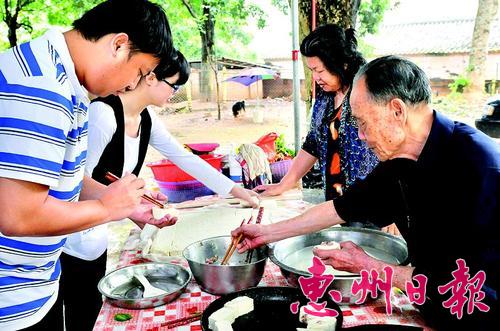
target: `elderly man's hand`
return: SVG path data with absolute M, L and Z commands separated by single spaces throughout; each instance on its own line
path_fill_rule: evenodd
M 314 255 L 318 256 L 326 265 L 330 265 L 334 268 L 338 270 L 354 273 L 360 273 L 361 270 L 370 270 L 375 260 L 371 257 L 360 247 L 355 244 L 352 241 L 340 242 L 341 249 L 336 249 L 326 250 L 315 248 L 313 250 Z
M 250 249 L 253 249 L 263 245 L 269 242 L 269 233 L 265 230 L 268 228 L 264 225 L 258 224 L 245 224 L 231 232 L 231 236 L 236 240 L 242 233 L 243 235 L 242 239 L 237 247 L 239 253 L 242 253 Z
M 387 226 L 382 228 L 381 231 L 388 233 L 395 236 L 401 236 L 401 234 L 398 228 L 395 223 L 393 223 Z

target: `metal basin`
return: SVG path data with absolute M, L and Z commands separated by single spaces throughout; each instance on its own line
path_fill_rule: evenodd
M 270 258 L 279 268 L 289 284 L 293 286 L 298 286 L 298 277 L 303 276 L 308 277 L 312 275 L 306 270 L 312 263 L 312 250 L 315 245 L 318 245 L 325 241 L 334 241 L 338 242 L 351 241 L 360 246 L 370 255 L 376 258 L 393 264 L 400 265 L 407 260 L 408 254 L 406 242 L 401 238 L 376 230 L 369 229 L 342 227 L 336 227 L 310 234 L 289 238 L 270 245 Z M 335 278 L 329 288 L 339 290 L 342 295 L 342 304 L 352 304 L 360 298 L 361 293 L 355 296 L 352 295 L 351 288 L 353 281 L 361 277 L 356 274 L 348 274 L 344 272 L 338 272 L 334 271 Z
M 143 264 L 124 267 L 111 272 L 103 277 L 98 284 L 98 289 L 108 300 L 113 305 L 125 308 L 136 309 L 150 308 L 165 304 L 177 298 L 185 289 L 191 279 L 191 275 L 187 269 L 179 265 L 168 263 L 145 263 Z M 143 287 L 133 276 L 137 274 L 142 274 L 155 287 L 165 290 L 167 293 L 159 296 L 144 298 L 142 296 Z
M 218 295 L 226 294 L 256 286 L 262 279 L 268 254 L 268 251 L 266 246 L 255 249 L 250 263 L 245 262 L 248 253 L 240 254 L 235 250 L 227 265 L 220 265 L 226 251 L 231 241 L 231 236 L 220 236 L 206 239 L 193 243 L 184 249 L 183 254 L 184 258 L 188 261 L 191 271 L 196 281 L 204 291 Z M 211 264 L 206 263 L 206 259 L 217 257 L 216 263 Z

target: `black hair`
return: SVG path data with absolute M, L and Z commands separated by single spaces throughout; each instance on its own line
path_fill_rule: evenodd
M 378 58 L 363 66 L 356 75 L 355 81 L 363 77 L 365 78 L 366 86 L 368 91 L 375 102 L 386 104 L 393 98 L 398 98 L 410 105 L 415 105 L 423 102 L 427 104 L 431 102 L 432 93 L 429 80 L 423 70 L 415 64 L 409 60 L 401 57 L 391 55 Z
M 162 59 L 158 65 L 153 71 L 157 79 L 159 80 L 174 76 L 175 74 L 179 73 L 179 77 L 175 83 L 175 85 L 182 85 L 186 83 L 189 77 L 190 73 L 190 67 L 188 62 L 181 52 L 177 50 L 174 51 L 175 56 L 174 59 L 166 58 Z
M 342 86 L 350 86 L 357 71 L 366 61 L 357 49 L 357 41 L 355 35 L 355 30 L 350 28 L 345 30 L 334 24 L 326 24 L 319 27 L 306 36 L 301 44 L 300 49 L 302 55 L 308 57 L 318 57 L 323 63 L 326 68 L 330 73 L 339 76 Z
M 156 58 L 173 57 L 173 51 L 172 36 L 167 17 L 161 7 L 146 0 L 107 0 L 86 12 L 83 16 L 73 22 L 73 26 L 86 40 L 95 41 L 108 34 L 115 33 L 126 33 L 129 37 L 131 48 L 131 55 L 136 52 L 140 52 L 154 55 Z

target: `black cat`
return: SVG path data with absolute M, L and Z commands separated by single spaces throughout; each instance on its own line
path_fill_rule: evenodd
M 239 101 L 233 104 L 232 108 L 233 116 L 236 118 L 240 115 L 242 111 L 245 111 L 245 101 L 243 100 L 241 101 Z

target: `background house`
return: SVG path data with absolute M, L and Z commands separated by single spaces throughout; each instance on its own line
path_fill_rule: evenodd
M 465 74 L 469 61 L 469 56 L 478 2 L 463 0 L 425 0 L 415 1 L 401 0 L 398 6 L 386 13 L 383 22 L 376 35 L 366 36 L 365 42 L 374 48 L 372 57 L 394 54 L 409 58 L 423 68 L 431 80 L 433 90 L 436 95 L 442 95 L 450 92 L 448 84 L 460 75 Z M 500 14 L 498 14 L 491 26 L 489 41 L 489 51 L 486 68 L 487 85 L 499 79 L 500 69 Z

